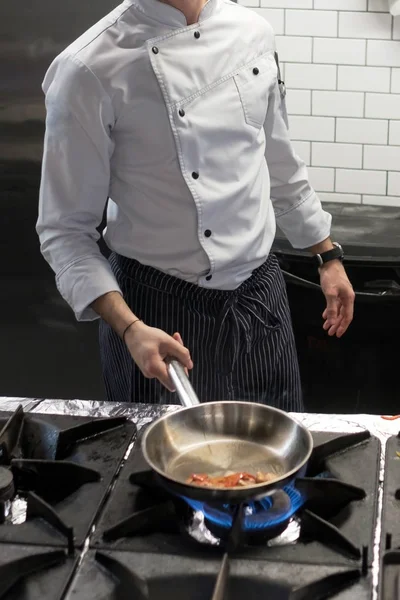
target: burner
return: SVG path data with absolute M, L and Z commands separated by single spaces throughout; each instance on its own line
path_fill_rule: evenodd
M 280 535 L 287 527 L 291 518 L 306 501 L 301 494 L 294 486 L 287 486 L 281 490 L 277 490 L 273 493 L 257 501 L 250 502 L 244 505 L 243 518 L 241 525 L 241 542 L 248 545 L 263 543 Z M 225 541 L 228 537 L 233 525 L 233 518 L 237 507 L 230 505 L 213 506 L 187 498 L 183 498 L 188 505 L 196 512 L 201 512 L 204 516 L 204 522 L 209 531 L 220 540 Z
M 5 502 L 9 500 L 13 497 L 14 493 L 14 485 L 12 472 L 8 469 L 0 466 L 0 502 Z

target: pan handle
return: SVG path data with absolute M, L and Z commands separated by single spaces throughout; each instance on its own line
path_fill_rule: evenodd
M 174 359 L 169 359 L 166 361 L 169 374 L 176 388 L 181 404 L 186 407 L 191 407 L 200 404 L 200 402 L 191 384 L 183 366 L 182 366 L 180 362 Z

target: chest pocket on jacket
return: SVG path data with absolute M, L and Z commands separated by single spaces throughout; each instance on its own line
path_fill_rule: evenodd
M 254 60 L 239 71 L 234 77 L 236 85 L 240 98 L 246 122 L 251 126 L 260 129 L 263 125 L 267 114 L 269 96 L 272 88 L 275 85 L 277 77 L 277 69 L 273 53 L 271 52 Z

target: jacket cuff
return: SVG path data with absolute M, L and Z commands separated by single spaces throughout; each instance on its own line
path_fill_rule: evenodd
M 63 270 L 56 278 L 57 288 L 64 299 L 70 306 L 74 312 L 78 321 L 93 321 L 99 318 L 99 315 L 89 306 L 99 297 L 107 293 L 115 291 L 122 294 L 115 277 L 107 260 L 103 257 L 95 257 L 84 257 L 74 262 Z
M 310 195 L 288 212 L 277 216 L 277 223 L 295 249 L 304 249 L 309 248 L 327 239 L 330 235 L 332 218 L 330 214 L 323 210 L 320 200 L 313 190 Z

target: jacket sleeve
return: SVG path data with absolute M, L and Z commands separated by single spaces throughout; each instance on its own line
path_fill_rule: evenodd
M 331 216 L 323 210 L 321 203 L 315 192 L 309 184 L 306 165 L 296 154 L 290 141 L 285 101 L 281 94 L 279 83 L 277 78 L 270 96 L 267 116 L 264 125 L 266 140 L 266 147 L 265 156 L 270 174 L 271 188 L 271 198 L 277 222 L 293 247 L 304 249 L 319 243 L 329 237 L 331 225 Z
M 107 292 L 120 290 L 107 260 L 103 257 L 97 244 L 99 235 L 96 229 L 101 221 L 109 190 L 110 174 L 110 159 L 114 148 L 110 134 L 114 119 L 111 101 L 96 76 L 75 57 L 61 55 L 50 67 L 43 84 L 46 100 L 47 117 L 37 227 L 42 253 L 56 274 L 57 287 L 63 297 L 72 308 L 78 320 L 94 320 L 98 315 L 89 307 L 93 301 Z

